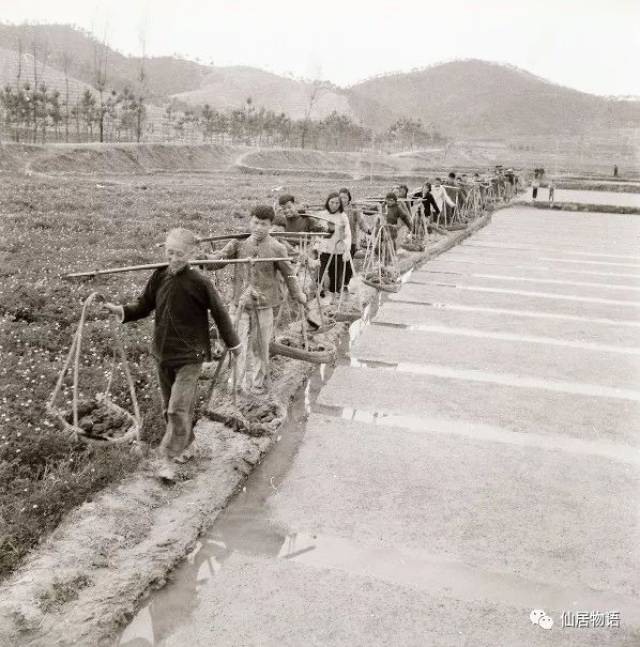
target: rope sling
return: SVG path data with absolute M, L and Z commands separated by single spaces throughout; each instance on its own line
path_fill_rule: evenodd
M 375 227 L 375 235 L 369 238 L 369 244 L 366 251 L 361 276 L 362 283 L 378 290 L 389 292 L 397 292 L 400 287 L 400 277 L 398 261 L 390 226 L 385 223 L 385 211 L 377 219 Z
M 74 439 L 80 439 L 88 443 L 124 443 L 139 439 L 142 425 L 140 410 L 122 339 L 115 318 L 111 317 L 110 325 L 115 348 L 111 367 L 104 392 L 94 395 L 96 405 L 127 421 L 126 431 L 118 436 L 96 436 L 80 426 L 79 399 L 80 366 L 81 350 L 88 309 L 97 300 L 106 300 L 100 292 L 92 292 L 83 303 L 80 319 L 69 350 L 53 391 L 46 405 L 46 411 L 62 425 L 63 429 L 73 435 Z M 121 368 L 126 381 L 132 405 L 133 413 L 126 410 L 111 400 L 110 393 L 119 357 L 121 364 Z M 62 390 L 64 379 L 71 368 L 73 376 L 71 412 L 72 423 L 68 421 L 69 413 L 55 405 L 56 401 Z

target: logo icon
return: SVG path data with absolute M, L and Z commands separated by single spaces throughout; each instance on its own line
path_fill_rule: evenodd
M 546 612 L 542 609 L 535 609 L 531 611 L 529 618 L 530 617 L 531 624 L 535 624 L 546 630 L 552 629 L 554 623 L 552 618 L 546 614 Z

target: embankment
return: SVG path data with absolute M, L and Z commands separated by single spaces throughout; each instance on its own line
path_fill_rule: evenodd
M 190 551 L 201 532 L 212 523 L 261 457 L 278 439 L 277 433 L 257 438 L 234 432 L 220 424 L 201 418 L 196 429 L 201 448 L 198 462 L 181 469 L 182 480 L 169 490 L 155 481 L 150 466 L 116 486 L 108 488 L 92 501 L 73 511 L 45 542 L 36 549 L 16 573 L 0 585 L 0 643 L 24 647 L 87 645 L 111 645 L 117 632 L 133 613 L 150 588 L 162 586 L 172 568 Z M 274 391 L 281 402 L 288 403 L 312 368 L 299 361 L 278 359 Z M 488 214 L 464 230 L 455 232 L 422 253 L 407 253 L 400 268 L 405 271 L 457 244 L 490 221 Z

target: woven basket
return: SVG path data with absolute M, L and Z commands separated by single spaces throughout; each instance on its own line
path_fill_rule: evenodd
M 116 325 L 114 325 L 114 336 L 115 348 L 113 365 L 104 393 L 95 394 L 92 400 L 96 407 L 102 407 L 118 415 L 125 417 L 129 423 L 125 432 L 115 436 L 94 436 L 79 425 L 78 399 L 80 356 L 84 328 L 88 308 L 97 299 L 101 300 L 105 298 L 99 293 L 94 291 L 84 302 L 79 323 L 63 367 L 59 374 L 56 385 L 46 405 L 46 412 L 60 423 L 64 429 L 75 437 L 89 443 L 103 444 L 108 443 L 124 443 L 139 439 L 142 422 L 134 386 L 127 361 L 123 344 Z M 109 394 L 118 356 L 122 363 L 122 367 L 129 390 L 133 409 L 133 413 L 127 411 L 111 400 Z M 61 391 L 64 378 L 73 363 L 73 398 L 70 411 L 56 406 L 56 400 Z
M 282 334 L 270 343 L 270 353 L 274 355 L 280 355 L 308 362 L 319 364 L 330 363 L 334 361 L 337 355 L 337 349 L 331 342 L 314 340 L 312 343 L 316 346 L 317 350 L 305 350 L 302 345 L 301 341 L 297 338 L 292 338 Z

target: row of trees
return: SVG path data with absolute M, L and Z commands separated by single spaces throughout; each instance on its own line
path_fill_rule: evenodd
M 113 91 L 93 93 L 89 88 L 73 99 L 42 83 L 36 88 L 28 82 L 17 88 L 9 85 L 0 90 L 0 118 L 5 136 L 17 142 L 44 143 L 48 141 L 87 142 L 155 141 L 193 143 L 199 142 L 238 143 L 261 146 L 305 147 L 323 150 L 355 151 L 370 147 L 373 143 L 397 150 L 409 150 L 443 142 L 444 138 L 435 130 L 427 127 L 419 120 L 400 118 L 383 133 L 374 134 L 372 130 L 357 123 L 350 117 L 335 111 L 322 119 L 293 119 L 285 114 L 254 106 L 250 98 L 242 108 L 220 111 L 207 104 L 199 109 L 175 103 L 168 105 L 160 119 L 150 120 L 144 98 L 127 88 L 119 92 Z
M 144 34 L 140 35 L 142 55 L 134 83 L 136 92 L 127 87 L 118 90 L 110 89 L 109 58 L 110 50 L 106 42 L 106 34 L 102 41 L 93 40 L 93 60 L 91 66 L 92 88 L 79 89 L 76 81 L 71 88 L 69 70 L 72 62 L 70 53 L 65 50 L 59 58 L 65 81 L 54 88 L 47 87 L 47 66 L 50 50 L 47 42 L 40 42 L 32 32 L 29 47 L 25 49 L 24 32 L 16 41 L 15 80 L 0 90 L 0 133 L 16 142 L 43 143 L 47 141 L 142 141 L 147 111 L 145 103 L 146 88 L 145 51 Z
M 285 114 L 255 106 L 251 97 L 240 108 L 221 111 L 206 105 L 196 108 L 173 101 L 163 113 L 146 105 L 147 81 L 145 69 L 144 41 L 141 37 L 143 55 L 134 84 L 136 91 L 126 87 L 120 90 L 109 89 L 109 50 L 105 41 L 95 41 L 92 69 L 93 88 L 70 88 L 69 69 L 71 61 L 68 55 L 61 56 L 65 82 L 61 89 L 48 87 L 45 74 L 49 48 L 32 39 L 29 54 L 24 54 L 22 41 L 18 40 L 15 81 L 0 89 L 0 136 L 17 142 L 42 143 L 49 141 L 65 142 L 156 141 L 242 143 L 261 146 L 278 146 L 350 151 L 370 148 L 374 143 L 398 150 L 406 150 L 443 141 L 440 135 L 417 120 L 401 118 L 385 132 L 376 134 L 347 115 L 334 112 L 321 119 L 311 119 L 315 104 L 324 87 L 319 83 L 312 83 L 303 119 L 293 119 Z
M 374 144 L 398 151 L 417 148 L 444 141 L 437 131 L 418 120 L 401 118 L 383 133 L 374 133 L 348 116 L 335 111 L 321 119 L 312 119 L 315 106 L 326 86 L 320 82 L 310 83 L 303 119 L 293 119 L 285 114 L 255 106 L 251 97 L 240 108 L 221 111 L 206 105 L 196 108 L 173 101 L 162 114 L 161 109 L 147 105 L 148 88 L 144 36 L 141 32 L 140 39 L 142 54 L 136 76 L 129 87 L 110 89 L 109 56 L 111 51 L 106 42 L 106 34 L 102 41 L 93 40 L 93 60 L 91 66 L 92 88 L 78 89 L 76 81 L 71 89 L 69 71 L 72 61 L 68 51 L 63 52 L 58 63 L 64 74 L 64 83 L 58 82 L 56 89 L 48 87 L 45 79 L 49 48 L 47 43 L 40 43 L 32 33 L 28 54 L 23 48 L 23 36 L 17 40 L 15 80 L 0 90 L 0 137 L 20 142 L 37 143 L 51 141 L 66 142 L 155 141 L 243 143 L 261 146 L 278 146 L 350 151 L 371 148 Z
M 17 88 L 8 85 L 0 90 L 0 114 L 6 135 L 15 142 L 42 143 L 49 141 L 141 141 L 144 135 L 146 107 L 142 96 L 137 96 L 127 88 L 120 92 L 113 91 L 96 95 L 89 88 L 74 99 L 64 98 L 58 90 L 49 89 L 44 82 L 37 89 L 28 82 Z
M 323 119 L 311 119 L 308 114 L 303 119 L 293 119 L 283 113 L 278 113 L 261 107 L 256 109 L 251 99 L 247 99 L 245 105 L 241 108 L 221 112 L 207 104 L 199 109 L 175 103 L 167 106 L 162 121 L 162 137 L 164 141 L 194 142 L 241 143 L 262 146 L 276 146 L 351 151 L 369 148 L 374 142 L 399 150 L 406 150 L 443 142 L 444 138 L 434 129 L 426 127 L 420 120 L 401 118 L 383 133 L 374 134 L 372 130 L 357 123 L 349 116 L 334 111 Z

